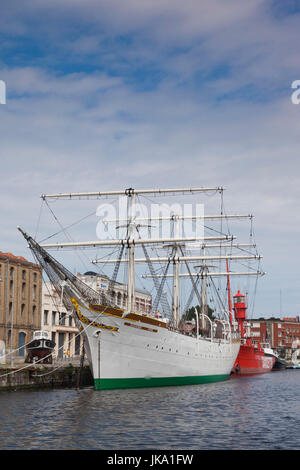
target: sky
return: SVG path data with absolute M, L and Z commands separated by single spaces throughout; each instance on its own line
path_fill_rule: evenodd
M 33 234 L 40 228 L 40 239 L 47 233 L 46 221 L 39 227 L 41 194 L 80 191 L 101 191 L 128 188 L 223 186 L 227 212 L 254 214 L 256 239 L 267 275 L 260 279 L 254 316 L 294 316 L 300 314 L 299 246 L 300 224 L 300 105 L 292 102 L 292 83 L 300 78 L 299 51 L 300 1 L 294 0 L 186 0 L 126 0 L 30 0 L 26 3 L 16 0 L 1 7 L 0 40 L 0 79 L 6 84 L 6 102 L 0 105 L 0 157 L 1 165 L 0 210 L 1 217 L 0 250 L 32 258 L 16 226 L 20 225 Z

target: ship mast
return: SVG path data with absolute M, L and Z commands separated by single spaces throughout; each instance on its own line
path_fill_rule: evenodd
M 232 315 L 231 298 L 231 291 L 230 284 L 229 271 L 228 258 L 226 261 L 227 273 L 228 273 L 227 277 L 227 281 L 228 297 L 228 303 L 229 313 L 230 323 L 232 326 Z
M 135 212 L 135 195 L 131 188 L 128 192 L 128 247 L 129 251 L 128 262 L 128 301 L 127 308 L 128 312 L 132 312 L 135 307 L 135 246 L 134 242 L 135 228 L 136 228 L 134 220 Z
M 201 326 L 203 330 L 205 327 L 205 315 L 207 315 L 207 297 L 206 282 L 207 276 L 204 274 L 207 274 L 208 270 L 205 261 L 204 257 L 203 259 L 202 270 L 203 277 L 202 275 L 201 295 Z M 205 249 L 206 248 L 202 247 L 203 258 L 205 254 Z
M 206 277 L 228 275 L 229 273 L 208 273 L 207 259 L 256 259 L 261 257 L 252 255 L 242 256 L 229 255 L 220 257 L 210 256 L 205 256 L 205 247 L 217 247 L 221 246 L 207 243 L 212 241 L 231 242 L 230 246 L 234 246 L 232 242 L 236 237 L 231 235 L 192 237 L 186 237 L 180 236 L 179 221 L 184 217 L 180 215 L 174 215 L 170 217 L 147 218 L 151 220 L 174 220 L 174 230 L 173 237 L 145 239 L 135 238 L 138 222 L 148 219 L 137 218 L 135 204 L 137 195 L 171 195 L 176 193 L 187 194 L 195 194 L 201 192 L 223 192 L 223 187 L 213 187 L 205 188 L 196 188 L 155 189 L 137 190 L 132 188 L 116 191 L 64 193 L 44 195 L 41 196 L 43 200 L 54 198 L 71 199 L 85 199 L 115 196 L 127 196 L 127 230 L 126 239 L 101 240 L 78 242 L 56 243 L 45 243 L 40 246 L 44 248 L 50 248 L 112 246 L 120 245 L 128 248 L 128 260 L 117 259 L 118 263 L 128 261 L 128 275 L 127 292 L 128 298 L 127 313 L 135 310 L 135 262 L 141 262 L 164 261 L 173 263 L 173 274 L 166 274 L 160 275 L 156 274 L 141 276 L 145 278 L 173 277 L 173 298 L 172 311 L 174 324 L 177 328 L 179 321 L 180 304 L 179 297 L 179 283 L 181 277 L 202 277 L 202 291 L 201 295 L 202 309 L 202 327 L 204 327 L 204 321 L 207 310 Z M 135 258 L 135 245 L 160 244 L 164 247 L 166 243 L 171 244 L 172 248 L 171 256 L 157 258 Z M 202 269 L 200 273 L 180 274 L 178 263 L 202 259 Z M 184 256 L 181 245 L 188 242 L 200 242 L 200 247 L 202 251 L 202 256 Z M 199 215 L 183 218 L 197 219 L 238 218 L 252 218 L 252 215 L 242 215 Z M 94 260 L 94 263 L 103 262 L 113 262 L 117 260 L 102 260 Z M 252 274 L 265 274 L 251 272 L 249 273 L 231 273 L 229 275 Z M 246 244 L 242 244 L 235 247 L 250 246 Z M 178 256 L 180 251 L 183 256 Z M 117 221 L 112 219 L 107 221 Z
M 173 248 L 173 315 L 174 325 L 176 329 L 178 327 L 180 303 L 179 298 L 179 272 L 178 249 L 178 245 L 175 241 Z M 174 219 L 174 238 L 177 239 L 179 238 L 179 220 L 177 216 L 174 216 L 173 221 Z

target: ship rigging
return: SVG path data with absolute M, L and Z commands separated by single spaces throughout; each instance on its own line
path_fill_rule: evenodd
M 236 236 L 206 226 L 206 221 L 221 221 L 232 219 L 253 219 L 252 215 L 199 214 L 187 215 L 170 211 L 167 216 L 153 217 L 142 217 L 137 212 L 137 198 L 144 195 L 158 197 L 223 193 L 223 187 L 211 188 L 189 188 L 136 190 L 131 188 L 120 191 L 51 194 L 42 196 L 42 201 L 121 197 L 127 197 L 127 217 L 102 219 L 104 224 L 115 223 L 118 231 L 123 230 L 123 236 L 99 240 L 73 241 L 39 244 L 21 228 L 19 229 L 26 239 L 35 257 L 44 269 L 68 309 L 73 311 L 79 327 L 90 326 L 84 329 L 89 360 L 97 388 L 122 388 L 126 386 L 143 386 L 191 383 L 212 380 L 220 380 L 228 377 L 239 349 L 234 323 L 213 279 L 231 276 L 261 276 L 263 272 L 257 269 L 230 272 L 223 270 L 216 271 L 216 266 L 208 263 L 216 261 L 253 261 L 260 262 L 261 256 L 249 250 L 257 245 L 253 243 L 235 243 Z M 96 257 L 92 262 L 94 266 L 114 266 L 107 291 L 97 292 L 86 285 L 48 253 L 50 249 L 117 248 L 117 258 Z M 140 281 L 152 279 L 156 293 L 150 316 L 136 316 L 136 281 L 137 277 Z M 201 317 L 196 316 L 196 343 L 192 343 L 180 331 L 180 318 L 195 296 L 201 308 Z M 125 262 L 127 269 L 127 301 L 125 309 L 114 303 L 111 295 L 114 284 L 117 280 L 120 268 Z M 208 294 L 207 289 L 209 283 L 212 288 L 214 299 L 219 306 L 214 311 L 223 328 L 221 336 L 224 348 L 221 353 L 214 348 L 217 325 L 207 315 Z M 172 231 L 166 236 L 145 236 L 145 230 L 149 230 L 154 222 L 169 222 Z M 189 279 L 192 288 L 184 305 L 182 299 L 182 281 Z M 182 225 L 183 220 L 189 220 L 193 225 L 202 228 L 203 232 L 190 229 L 190 235 L 183 232 Z M 182 346 L 181 353 L 193 356 L 187 363 L 187 358 L 175 359 L 178 343 Z M 136 274 L 139 263 L 148 266 L 148 273 Z M 210 364 L 203 359 L 208 354 L 207 338 L 210 343 L 209 350 L 213 359 Z M 159 309 L 167 321 L 153 320 Z M 141 247 L 144 257 L 137 257 L 136 252 Z M 149 250 L 156 250 L 157 256 L 149 256 Z M 161 355 L 162 350 L 168 346 L 168 355 Z M 154 349 L 154 342 L 160 343 L 155 346 L 161 349 L 160 353 Z M 211 254 L 211 250 L 219 250 L 218 254 Z M 202 264 L 196 266 L 192 265 L 197 261 Z M 156 331 L 158 340 L 153 338 Z M 239 253 L 233 254 L 235 247 Z M 166 285 L 171 280 L 171 288 Z M 172 266 L 172 273 L 167 272 Z M 225 249 L 225 254 L 219 254 Z M 196 250 L 196 254 L 189 253 Z

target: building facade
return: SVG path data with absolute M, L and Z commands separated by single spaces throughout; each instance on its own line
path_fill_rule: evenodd
M 262 343 L 269 342 L 272 348 L 278 351 L 285 350 L 287 356 L 291 355 L 292 351 L 300 347 L 300 320 L 298 316 L 296 317 L 284 317 L 281 319 L 260 319 L 248 321 L 246 326 L 249 328 L 250 334 L 254 342 L 258 342 Z
M 5 362 L 10 362 L 17 357 L 25 357 L 25 345 L 32 340 L 33 331 L 40 329 L 41 319 L 41 307 L 42 271 L 40 266 L 28 261 L 25 258 L 16 256 L 10 253 L 6 253 L 0 252 L 0 339 L 5 348 Z
M 71 312 L 68 312 L 62 303 L 60 297 L 52 286 L 50 282 L 44 282 L 42 289 L 42 304 L 41 327 L 42 330 L 48 331 L 51 338 L 55 343 L 55 348 L 53 354 L 54 358 L 59 359 L 66 359 L 77 358 L 79 359 L 82 352 L 82 345 L 83 341 Z
M 95 272 L 90 271 L 83 274 L 78 273 L 77 277 L 93 289 L 98 292 L 107 292 L 109 285 L 109 279 L 107 276 L 95 273 Z M 144 290 L 145 291 L 136 290 L 135 293 L 136 307 L 135 312 L 143 314 L 147 314 L 151 313 L 152 307 L 152 297 L 150 293 Z M 114 282 L 113 288 L 111 294 L 111 299 L 118 307 L 123 308 L 127 308 L 127 285 L 122 283 Z

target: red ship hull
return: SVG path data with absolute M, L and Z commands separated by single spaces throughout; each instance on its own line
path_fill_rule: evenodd
M 235 375 L 251 375 L 269 372 L 272 370 L 275 360 L 275 358 L 265 355 L 263 351 L 256 348 L 252 345 L 241 345 L 240 350 L 233 369 L 232 374 Z

